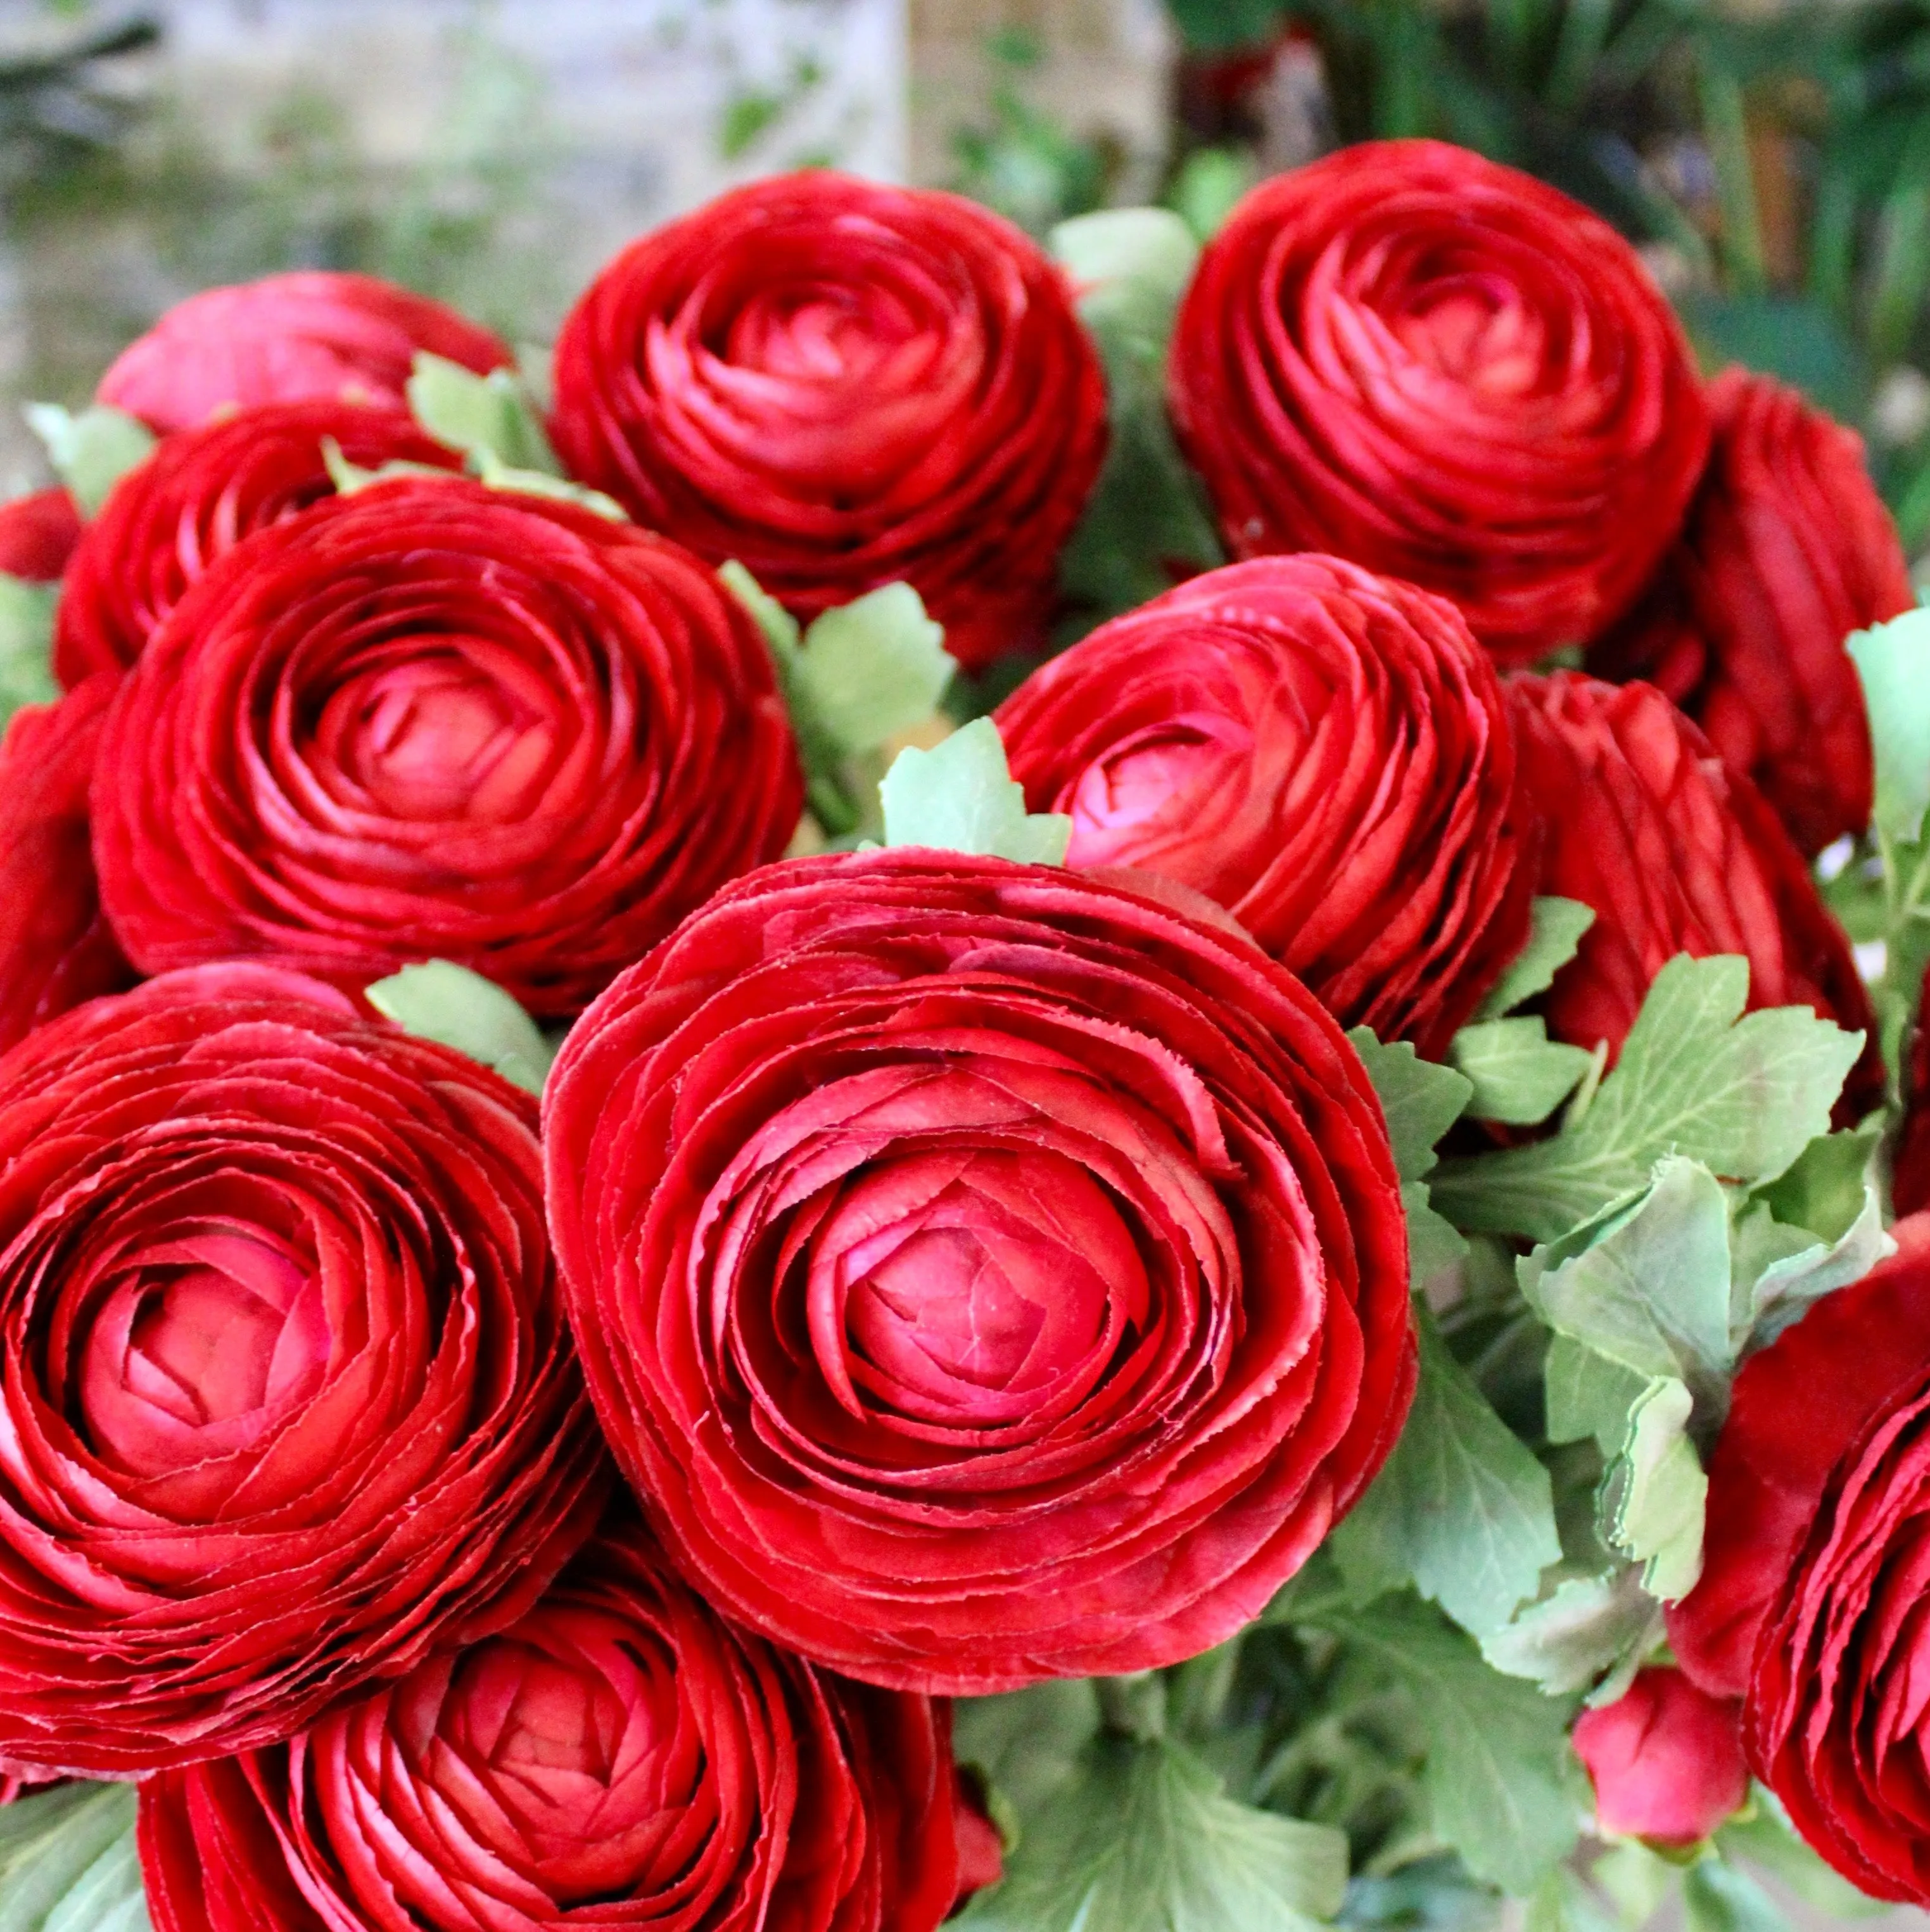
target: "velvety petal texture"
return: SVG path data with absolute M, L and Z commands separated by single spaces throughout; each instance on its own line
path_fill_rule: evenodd
M 152 456 L 119 482 L 77 548 L 67 576 L 59 610 L 53 664 L 62 683 L 71 687 L 95 670 L 128 668 L 191 584 L 244 537 L 336 494 L 323 448 L 331 440 L 351 464 L 371 470 L 392 460 L 461 469 L 461 454 L 427 435 L 404 410 L 330 400 L 308 400 L 245 409 L 167 438 Z
M 1731 1410 L 1712 1458 L 1703 1580 L 1669 1614 L 1670 1640 L 1684 1668 L 1714 1693 L 1745 1697 L 1745 1738 L 1752 1764 L 1811 1845 L 1860 1888 L 1874 1897 L 1930 1906 L 1930 1216 L 1917 1215 L 1895 1225 L 1899 1252 L 1860 1281 L 1825 1297 L 1775 1342 L 1745 1363 L 1735 1382 Z
M 595 1526 L 605 1467 L 564 1325 L 543 1231 L 534 1103 L 475 1062 L 368 1018 L 325 986 L 247 964 L 179 974 L 65 1016 L 0 1058 L 0 1766 L 126 1775 L 285 1738 L 347 1692 L 412 1668 L 436 1643 L 498 1629 L 517 1618 Z
M 1516 760 L 1508 710 L 1490 662 L 1451 604 L 1332 558 L 1265 558 L 1209 573 L 1100 628 L 1030 676 L 996 716 L 1010 764 L 1033 810 L 1072 816 L 1071 864 L 1139 868 L 1181 882 L 1220 903 L 1349 1026 L 1364 1023 L 1436 1058 L 1527 936 L 1534 856 L 1517 808 Z
M 327 502 L 245 539 L 203 574 L 155 632 L 112 710 L 95 797 L 96 850 L 108 916 L 131 958 L 150 972 L 236 956 L 267 957 L 335 977 L 376 979 L 414 959 L 443 957 L 490 976 L 539 1016 L 569 1016 L 729 878 L 779 854 L 799 820 L 803 781 L 764 640 L 711 570 L 668 541 L 568 505 L 455 480 L 405 478 Z
M 510 349 L 495 335 L 441 304 L 368 274 L 304 269 L 202 292 L 177 304 L 119 356 L 100 381 L 96 400 L 136 416 L 162 433 L 201 425 L 221 410 L 306 398 L 357 400 L 401 408 L 416 352 L 424 350 L 481 374 L 514 362 Z
M 1332 553 L 1449 597 L 1496 656 L 1513 664 L 1597 637 L 1634 602 L 1677 532 L 1708 449 L 1708 413 L 1681 328 L 1630 245 L 1588 209 L 1534 178 L 1462 149 L 1428 140 L 1355 146 L 1254 189 L 1207 248 L 1178 320 L 1169 377 L 1175 428 L 1211 494 L 1226 542 L 1237 556 L 1307 550 Z
M 1319 1003 L 1238 932 L 1075 872 L 915 848 L 791 861 L 731 886 L 610 990 L 570 1034 L 545 1096 L 550 1224 L 605 1431 L 677 1562 L 714 1603 L 773 1639 L 855 1677 L 901 1688 L 971 1692 L 1167 1664 L 1210 1648 L 1257 1615 L 1376 1472 L 1404 1420 L 1415 1373 L 1400 1192 L 1379 1106 L 1358 1058 Z
M 83 533 L 83 524 L 74 500 L 65 488 L 49 488 L 0 502 L 0 574 L 44 584 L 59 580 Z
M 1845 1090 L 1852 1115 L 1881 1102 L 1884 1084 L 1872 1007 L 1842 930 L 1823 906 L 1807 866 L 1754 784 L 1722 761 L 1700 730 L 1655 688 L 1641 682 L 1620 687 L 1569 672 L 1509 681 L 1523 776 L 1544 826 L 1539 891 L 1582 901 L 1597 914 L 1574 959 L 1557 974 L 1544 1003 L 1551 1036 L 1589 1048 L 1606 1040 L 1613 1056 L 1634 1022 L 1653 977 L 1676 955 L 1742 954 L 1749 961 L 1751 1010 L 1800 1004 L 1866 1038 L 1865 1050 Z
M 1926 1009 L 1924 994 L 1920 992 L 1918 1004 L 1919 1019 L 1910 1046 L 1904 1081 L 1905 1107 L 1892 1151 L 1892 1193 L 1894 1208 L 1899 1216 L 1913 1214 L 1930 1207 L 1930 1029 L 1922 1023 Z M 1926 975 L 1926 987 L 1930 988 L 1930 975 Z
M 946 628 L 947 648 L 970 668 L 1041 642 L 1054 600 L 1057 560 L 1095 481 L 1106 440 L 1104 378 L 1059 271 L 1025 235 L 983 208 L 950 194 L 889 187 L 821 171 L 782 176 L 737 190 L 633 243 L 599 275 L 567 319 L 557 345 L 553 439 L 572 472 L 713 563 L 736 558 L 796 614 L 806 618 L 893 580 L 909 580 Z
M 725 1622 L 674 1574 L 640 1528 L 628 1525 L 593 1545 L 515 1625 L 466 1649 L 440 1652 L 406 1678 L 331 1714 L 287 1745 L 159 1777 L 142 1787 L 140 1838 L 155 1932 L 517 1932 L 576 1926 L 671 1932 L 932 1932 L 958 1897 L 959 1796 L 943 1706 L 839 1680 Z
M 0 1049 L 12 1045 L 44 1022 L 95 996 L 125 989 L 136 977 L 101 913 L 90 838 L 89 788 L 105 717 L 118 680 L 111 676 L 91 680 L 51 706 L 26 706 L 15 714 L 0 742 Z
M 1750 1778 L 1741 1740 L 1739 1700 L 1710 1696 L 1677 1669 L 1653 1666 L 1638 1672 L 1628 1690 L 1613 1703 L 1582 1711 L 1572 1728 L 1573 1745 L 1595 1789 L 1597 1825 L 1604 1833 L 1637 1838 L 1663 1850 L 1685 1849 L 1704 1839 L 1742 1806 L 1748 1795 Z
M 1709 392 L 1717 430 L 1709 464 L 1683 534 L 1637 611 L 1589 655 L 1589 669 L 1616 681 L 1641 676 L 1657 685 L 1700 724 L 1718 752 L 1754 779 L 1806 855 L 1868 826 L 1873 799 L 1871 754 L 1863 692 L 1844 642 L 1853 632 L 1908 610 L 1917 602 L 1897 530 L 1866 472 L 1860 439 L 1775 380 L 1736 368 L 1717 380 Z

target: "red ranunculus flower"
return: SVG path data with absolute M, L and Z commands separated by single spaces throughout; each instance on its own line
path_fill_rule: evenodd
M 1618 1052 L 1655 974 L 1676 955 L 1742 954 L 1749 961 L 1751 1010 L 1801 1004 L 1866 1039 L 1865 1051 L 1845 1089 L 1853 1112 L 1881 1103 L 1883 1081 L 1872 1008 L 1842 931 L 1822 904 L 1806 865 L 1753 783 L 1721 760 L 1700 730 L 1655 688 L 1640 682 L 1617 687 L 1571 672 L 1509 682 L 1525 783 L 1544 821 L 1540 891 L 1582 901 L 1597 914 L 1575 958 L 1558 973 L 1544 1001 L 1551 1036 L 1590 1048 L 1604 1040 Z
M 1208 248 L 1178 318 L 1169 376 L 1175 429 L 1212 496 L 1226 542 L 1237 556 L 1306 550 L 1330 552 L 1449 596 L 1496 656 L 1512 664 L 1596 637 L 1634 602 L 1677 531 L 1709 446 L 1708 415 L 1681 329 L 1632 249 L 1604 222 L 1552 188 L 1466 151 L 1428 141 L 1400 141 L 1355 146 L 1255 189 Z
M 1684 1849 L 1706 1838 L 1743 1804 L 1750 1782 L 1741 1740 L 1739 1701 L 1709 1696 L 1677 1669 L 1652 1666 L 1638 1672 L 1628 1691 L 1613 1704 L 1583 1712 L 1574 1724 L 1573 1744 L 1595 1787 L 1597 1822 L 1604 1832 L 1638 1838 L 1663 1849 Z
M 1859 1282 L 1823 1298 L 1797 1324 L 1742 1364 L 1710 1466 L 1704 1568 L 1697 1588 L 1669 1612 L 1670 1640 L 1685 1670 L 1714 1694 L 1745 1697 L 1744 1740 L 1757 1774 L 1777 1793 L 1805 1840 L 1856 1885 L 1873 1896 L 1930 1906 L 1930 1726 L 1922 1689 L 1930 1669 L 1930 1216 L 1898 1222 L 1898 1252 Z
M 634 243 L 603 272 L 567 319 L 557 346 L 554 440 L 572 471 L 714 563 L 737 558 L 794 613 L 806 617 L 894 580 L 909 580 L 947 630 L 947 647 L 970 668 L 1039 642 L 1054 599 L 1057 560 L 1095 481 L 1106 436 L 1103 376 L 1058 271 L 1025 235 L 963 199 L 813 171 L 765 181 L 737 190 Z
M 534 1103 L 464 1056 L 359 1015 L 348 998 L 298 976 L 248 964 L 179 974 L 65 1016 L 0 1058 L 0 1766 L 126 1775 L 285 1738 L 345 1693 L 411 1668 L 438 1642 L 487 1634 L 518 1617 L 593 1528 L 605 1466 L 562 1316 L 543 1232 Z
M 372 470 L 393 460 L 460 469 L 461 455 L 428 436 L 404 411 L 311 399 L 249 408 L 170 436 L 116 486 L 74 554 L 59 604 L 54 655 L 56 674 L 70 686 L 98 670 L 131 666 L 151 634 L 194 581 L 244 537 L 335 494 L 322 446 L 331 438 L 353 464 Z
M 0 742 L 0 1049 L 12 1045 L 43 1022 L 86 1000 L 131 986 L 135 976 L 102 915 L 90 842 L 89 794 L 98 746 L 116 680 L 110 676 L 90 680 L 50 706 L 30 706 L 15 714 Z
M 1163 1666 L 1214 1646 L 1256 1615 L 1372 1478 L 1403 1423 L 1415 1371 L 1400 1195 L 1379 1108 L 1358 1058 L 1319 1002 L 1238 932 L 1075 872 L 915 848 L 798 860 L 739 881 L 614 985 L 569 1036 L 545 1101 L 550 1220 L 593 1392 L 609 1437 L 677 1559 L 714 1602 L 778 1641 L 865 1680 L 911 1689 L 991 1692 L 1046 1678 Z
M 1924 991 L 1919 993 L 1919 1020 L 1910 1046 L 1906 1074 L 1905 1108 L 1893 1153 L 1892 1191 L 1896 1214 L 1909 1216 L 1930 1207 L 1930 1025 L 1925 1023 L 1930 1017 L 1930 974 L 1926 974 Z
M 1865 472 L 1860 439 L 1771 379 L 1733 369 L 1710 387 L 1717 430 L 1712 457 L 1684 532 L 1641 605 L 1589 658 L 1589 668 L 1610 679 L 1647 678 L 1700 722 L 1718 752 L 1755 782 L 1808 854 L 1869 824 L 1874 784 L 1862 688 L 1844 641 L 1853 632 L 1901 614 L 1916 602 L 1896 530 Z
M 457 480 L 398 480 L 321 506 L 244 540 L 200 579 L 154 635 L 111 712 L 93 803 L 104 904 L 128 956 L 150 972 L 236 956 L 266 956 L 335 977 L 377 977 L 410 961 L 437 956 L 473 967 L 543 1016 L 569 1015 L 730 877 L 779 855 L 797 823 L 803 781 L 765 644 L 710 569 L 667 541 L 568 506 Z
M 404 1678 L 330 1714 L 291 1744 L 161 1775 L 142 1787 L 140 1842 L 156 1932 L 519 1932 L 581 1925 L 671 1932 L 933 1932 L 960 1891 L 959 1800 L 944 1708 L 923 1697 L 870 1689 L 826 1675 L 718 1617 L 627 1525 L 596 1544 L 514 1627 L 461 1651 L 440 1652 Z
M 1363 1022 L 1436 1058 L 1526 938 L 1534 866 L 1515 814 L 1516 758 L 1506 704 L 1490 664 L 1454 609 L 1442 600 L 1333 559 L 1304 556 L 1256 560 L 1208 574 L 1106 626 L 1031 676 L 997 715 L 1011 764 L 1033 809 L 1072 814 L 1072 863 L 1137 867 L 1182 882 L 1220 903 L 1349 1025 Z
M 73 498 L 64 488 L 50 488 L 0 502 L 0 574 L 46 584 L 61 579 L 84 527 Z
M 497 337 L 440 303 L 367 274 L 300 270 L 200 292 L 176 305 L 117 358 L 98 384 L 96 399 L 138 417 L 161 433 L 201 425 L 219 410 L 308 398 L 345 399 L 401 406 L 416 353 L 424 350 L 482 374 L 514 361 L 510 350 Z

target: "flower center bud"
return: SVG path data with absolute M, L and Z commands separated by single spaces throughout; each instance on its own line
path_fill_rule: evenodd
M 1403 344 L 1418 360 L 1477 393 L 1502 399 L 1523 396 L 1534 389 L 1541 373 L 1544 346 L 1541 322 L 1523 304 L 1518 291 L 1486 275 L 1465 274 L 1449 277 L 1429 285 L 1394 323 Z

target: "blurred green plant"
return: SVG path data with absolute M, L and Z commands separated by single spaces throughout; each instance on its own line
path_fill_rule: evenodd
M 0 188 L 12 192 L 20 183 L 50 168 L 57 168 L 110 148 L 124 136 L 139 113 L 138 104 L 113 83 L 115 63 L 154 46 L 161 35 L 157 20 L 138 13 L 101 27 L 85 31 L 47 50 L 0 58 Z M 66 14 L 73 9 L 50 7 L 49 11 Z

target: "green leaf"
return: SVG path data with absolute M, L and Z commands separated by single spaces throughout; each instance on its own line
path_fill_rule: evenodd
M 1630 1412 L 1646 1389 L 1648 1378 L 1601 1356 L 1580 1342 L 1557 1334 L 1550 1342 L 1545 1368 L 1547 1431 L 1550 1441 L 1562 1444 L 1594 1438 L 1607 1456 L 1616 1454 L 1626 1438 Z
M 1574 1106 L 1559 1134 L 1534 1144 L 1447 1162 L 1433 1183 L 1436 1205 L 1460 1228 L 1553 1240 L 1646 1186 L 1655 1162 L 1672 1150 L 1703 1162 L 1722 1179 L 1753 1184 L 1781 1174 L 1829 1124 L 1829 1113 L 1862 1042 L 1802 1006 L 1743 1013 L 1748 989 L 1748 962 L 1733 955 L 1698 960 L 1679 955 L 1658 974 L 1613 1072 L 1604 1079 L 1577 1123 Z
M 795 618 L 761 586 L 749 571 L 739 562 L 732 559 L 719 567 L 717 573 L 721 580 L 758 625 L 782 672 L 788 675 L 802 642 L 802 630 Z
M 817 617 L 803 637 L 796 675 L 801 695 L 811 707 L 821 728 L 848 757 L 876 749 L 895 735 L 925 722 L 938 706 L 957 668 L 944 646 L 944 628 L 929 616 L 917 592 L 907 583 L 890 584 Z
M 1889 1904 L 1867 1897 L 1824 1862 L 1793 1830 L 1774 1795 L 1757 1786 L 1748 1809 L 1718 1832 L 1715 1842 L 1726 1858 L 1739 1857 L 1772 1876 L 1805 1904 L 1832 1918 L 1852 1918 L 1889 1912 Z
M 483 375 L 425 350 L 417 351 L 407 388 L 408 402 L 418 423 L 437 440 L 472 455 L 487 452 L 508 470 L 544 472 L 560 478 L 563 472 L 519 373 L 501 368 Z
M 1146 343 L 1162 346 L 1170 333 L 1177 307 L 1195 272 L 1200 252 L 1199 244 L 1182 218 L 1165 208 L 1139 207 L 1112 209 L 1078 216 L 1058 224 L 1049 238 L 1049 250 L 1073 280 L 1082 318 L 1095 331 L 1118 328 L 1131 331 Z
M 1420 1334 L 1420 1377 L 1412 1407 L 1400 1438 L 1379 1478 L 1333 1534 L 1336 1556 L 1349 1580 L 1400 1574 L 1477 1636 L 1501 1629 L 1523 1600 L 1536 1594 L 1542 1570 L 1562 1556 L 1548 1473 L 1502 1420 L 1442 1341 L 1424 1304 L 1417 1310 Z
M 439 959 L 409 967 L 366 988 L 369 1004 L 407 1031 L 463 1052 L 531 1094 L 540 1094 L 554 1054 L 533 1020 L 512 996 L 478 974 L 452 962 Z
M 1523 1607 L 1508 1624 L 1482 1640 L 1483 1654 L 1491 1665 L 1508 1676 L 1532 1680 L 1551 1695 L 1582 1690 L 1625 1659 L 1649 1648 L 1661 1634 L 1662 1606 L 1643 1586 L 1641 1568 L 1631 1564 L 1607 1576 L 1569 1577 L 1544 1599 Z
M 929 752 L 909 747 L 899 754 L 880 787 L 887 845 L 914 846 L 1001 857 L 1020 862 L 1054 866 L 1063 864 L 1073 826 L 1070 815 L 1027 814 L 1022 788 L 1012 779 L 995 724 L 988 718 L 974 720 Z
M 74 1784 L 25 1797 L 0 1810 L 0 1932 L 148 1932 L 149 1925 L 135 1844 L 136 1792 L 131 1784 Z
M 437 466 L 398 459 L 389 460 L 373 469 L 356 465 L 347 458 L 335 437 L 325 436 L 320 445 L 326 468 L 338 495 L 349 496 L 375 485 L 407 476 L 446 481 L 453 472 Z
M 1930 609 L 1918 608 L 1850 637 L 1845 646 L 1859 670 L 1868 712 L 1875 765 L 1874 825 L 1890 838 L 1910 844 L 1919 840 L 1926 808 L 1930 808 Z
M 143 461 L 157 446 L 155 435 L 135 417 L 108 406 L 95 404 L 75 415 L 59 405 L 35 403 L 26 405 L 24 412 L 31 428 L 43 444 L 51 464 L 87 518 L 96 516 L 120 478 Z
M 994 1802 L 1001 1828 L 1022 1833 L 1025 1821 L 1035 1816 L 1056 1787 L 1073 1777 L 1100 1726 L 1098 1698 L 1093 1680 L 1061 1679 L 997 1696 L 959 1699 L 953 1705 L 953 1748 L 958 1762 L 977 1767 L 991 1785 Z
M 1467 1246 L 1455 1228 L 1432 1208 L 1427 1177 L 1436 1167 L 1436 1144 L 1460 1117 L 1472 1090 L 1471 1082 L 1454 1070 L 1422 1060 L 1406 1042 L 1382 1043 L 1364 1025 L 1351 1029 L 1348 1036 L 1376 1091 L 1385 1119 L 1398 1173 L 1409 1233 L 1411 1276 L 1417 1285 L 1463 1257 Z
M 1550 1874 L 1527 1904 L 1523 1922 L 1523 1932 L 1624 1932 L 1621 1921 L 1585 1879 L 1565 1865 Z
M 492 451 L 485 448 L 471 451 L 468 460 L 469 472 L 488 488 L 568 503 L 612 522 L 627 522 L 628 515 L 620 504 L 607 494 L 540 470 L 509 466 Z
M 1856 1221 L 1833 1243 L 1815 1243 L 1770 1262 L 1756 1276 L 1737 1314 L 1736 1342 L 1737 1358 L 1766 1346 L 1796 1322 L 1820 1298 L 1860 1279 L 1880 1262 L 1895 1251 L 1896 1244 L 1883 1227 L 1881 1198 L 1873 1177 L 1865 1182 L 1862 1207 Z
M 1531 928 L 1529 940 L 1477 1010 L 1477 1020 L 1495 1019 L 1505 1016 L 1547 988 L 1558 971 L 1574 956 L 1582 938 L 1595 922 L 1594 909 L 1579 902 L 1551 896 L 1535 897 L 1531 905 Z
M 1539 1125 L 1572 1093 L 1593 1064 L 1593 1056 L 1586 1050 L 1547 1040 L 1545 1021 L 1538 1016 L 1502 1018 L 1476 1022 L 1461 1028 L 1449 1045 L 1449 1063 L 1471 1082 L 1474 1091 L 1466 1110 L 1474 1118 L 1520 1126 Z
M 1721 1858 L 1704 1858 L 1690 1868 L 1683 1881 L 1682 1898 L 1685 1932 L 1790 1932 L 1789 1921 L 1756 1879 Z
M 1686 1430 L 1694 1402 L 1687 1386 L 1673 1378 L 1656 1378 L 1631 1411 L 1628 1445 L 1604 1478 L 1604 1517 L 1611 1542 L 1631 1558 L 1646 1564 L 1643 1584 L 1649 1593 L 1664 1602 L 1677 1601 L 1692 1588 L 1700 1573 L 1708 1480 Z
M 50 656 L 59 590 L 58 584 L 42 584 L 0 573 L 0 725 L 24 704 L 53 702 L 60 694 L 51 670 Z
M 998 1886 L 976 1896 L 958 1923 L 969 1932 L 1298 1932 L 1333 1918 L 1345 1896 L 1347 1841 L 1339 1832 L 1278 1816 L 1229 1800 L 1218 1778 L 1189 1754 L 1164 1739 L 1142 1742 L 1101 1737 L 1082 1754 L 1077 1771 L 1028 1826 Z

